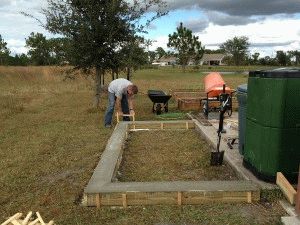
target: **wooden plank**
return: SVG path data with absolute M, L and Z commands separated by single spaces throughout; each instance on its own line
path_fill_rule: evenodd
M 20 223 L 16 220 L 14 220 L 10 222 L 14 225 L 21 225 L 21 223 Z
M 32 211 L 30 211 L 25 218 L 21 224 L 23 225 L 27 225 L 28 222 L 32 215 Z
M 122 206 L 125 208 L 131 205 L 194 205 L 201 204 L 209 202 L 246 202 L 250 203 L 259 200 L 259 191 L 183 191 L 185 192 L 179 191 L 173 192 L 127 192 L 126 194 L 122 193 L 110 193 L 102 194 L 103 196 L 101 202 L 102 205 L 109 206 Z
M 36 225 L 39 221 L 38 217 L 37 219 L 36 219 L 28 224 L 29 225 Z
M 13 221 L 14 220 L 15 220 L 19 219 L 22 215 L 22 213 L 17 213 L 11 217 L 1 224 L 2 225 L 7 225 Z
M 45 223 L 42 218 L 39 212 L 36 212 L 36 214 L 38 218 L 41 223 L 41 225 L 45 225 Z
M 295 204 L 296 195 L 296 191 L 295 190 L 292 186 L 284 176 L 281 172 L 277 172 L 276 183 L 280 188 L 286 197 L 288 201 L 292 204 Z

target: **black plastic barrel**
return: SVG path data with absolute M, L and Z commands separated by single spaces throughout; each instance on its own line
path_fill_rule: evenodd
M 238 86 L 237 91 L 237 99 L 239 104 L 238 115 L 239 126 L 238 130 L 239 136 L 239 151 L 242 156 L 244 153 L 245 135 L 246 125 L 246 121 L 247 103 L 247 84 L 243 84 L 243 85 Z

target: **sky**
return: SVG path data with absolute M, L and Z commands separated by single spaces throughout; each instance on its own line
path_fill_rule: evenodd
M 167 50 L 168 35 L 176 31 L 176 28 L 182 21 L 184 26 L 192 30 L 194 35 L 199 36 L 199 39 L 206 49 L 216 49 L 227 40 L 237 36 L 245 36 L 249 37 L 250 47 L 250 53 L 259 52 L 262 57 L 267 55 L 274 57 L 277 50 L 300 50 L 300 0 L 166 0 L 169 14 L 153 22 L 149 28 L 145 38 L 153 40 L 153 44 L 149 48 L 149 50 L 154 50 L 158 47 L 162 47 Z M 53 36 L 47 32 L 34 20 L 20 14 L 21 11 L 31 14 L 39 18 L 43 19 L 40 13 L 42 7 L 47 7 L 47 0 L 0 0 L 0 33 L 3 39 L 7 42 L 12 54 L 28 52 L 25 46 L 25 39 L 29 36 L 31 32 L 39 32 L 49 37 Z

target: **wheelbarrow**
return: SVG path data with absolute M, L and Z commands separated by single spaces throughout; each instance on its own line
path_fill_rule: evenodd
M 164 110 L 164 112 L 168 112 L 168 102 L 172 95 L 169 95 L 164 92 L 160 90 L 148 90 L 148 95 L 152 102 L 153 102 L 152 111 L 154 113 L 156 112 L 157 115 L 160 115 Z
M 205 87 L 206 97 L 201 99 L 200 102 L 201 107 L 203 104 L 203 112 L 206 117 L 208 117 L 209 112 L 214 111 L 220 111 L 222 107 L 221 108 L 222 99 L 222 95 L 226 93 L 228 95 L 226 110 L 229 116 L 233 115 L 232 114 L 232 97 L 233 95 L 236 91 L 232 89 L 227 86 L 224 88 L 225 83 L 220 73 L 215 72 L 208 74 L 204 79 L 204 83 Z

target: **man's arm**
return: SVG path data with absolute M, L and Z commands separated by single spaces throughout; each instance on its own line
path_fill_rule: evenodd
M 132 96 L 128 97 L 127 101 L 128 99 L 129 112 L 131 115 L 134 114 L 133 101 L 133 96 Z

